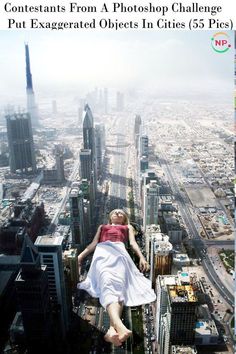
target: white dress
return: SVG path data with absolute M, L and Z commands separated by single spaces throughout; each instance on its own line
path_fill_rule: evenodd
M 156 296 L 151 286 L 151 281 L 145 277 L 137 268 L 126 250 L 123 242 L 117 242 L 105 241 L 97 244 L 92 260 L 91 265 L 86 278 L 83 282 L 79 283 L 77 287 L 85 290 L 93 297 L 99 298 L 100 303 L 105 309 L 110 304 L 114 302 L 122 302 L 127 306 L 137 306 L 155 301 Z

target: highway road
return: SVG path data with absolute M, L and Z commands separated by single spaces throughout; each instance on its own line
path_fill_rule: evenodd
M 112 164 L 110 172 L 111 184 L 109 195 L 110 197 L 110 201 L 109 206 L 110 210 L 117 208 L 127 208 L 127 193 L 128 179 L 126 176 L 128 169 L 130 154 L 130 150 L 129 146 L 126 146 L 127 139 L 128 137 L 124 135 L 124 127 L 119 118 L 116 125 L 116 128 L 113 128 L 113 132 L 112 137 L 113 135 L 115 141 L 113 142 L 115 146 L 111 152 L 112 158 Z
M 232 249 L 234 249 L 235 243 L 235 241 L 233 240 L 205 240 L 204 242 L 206 246 L 213 246 L 217 248 L 222 248 L 226 247 Z

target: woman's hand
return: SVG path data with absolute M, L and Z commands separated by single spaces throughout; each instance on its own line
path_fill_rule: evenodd
M 149 270 L 150 268 L 149 264 L 148 263 L 143 256 L 142 258 L 141 256 L 139 263 L 139 268 L 141 272 L 145 272 Z

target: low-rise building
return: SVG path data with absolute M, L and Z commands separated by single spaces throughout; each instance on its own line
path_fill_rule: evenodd
M 199 306 L 198 311 L 198 321 L 196 322 L 195 331 L 195 344 L 198 345 L 216 345 L 218 342 L 219 337 L 219 333 L 216 326 L 215 321 L 213 320 L 208 307 L 205 303 L 204 305 Z
M 187 254 L 182 253 L 178 253 L 173 255 L 173 264 L 177 266 L 178 268 L 182 268 L 184 266 L 189 266 L 190 264 L 190 260 Z

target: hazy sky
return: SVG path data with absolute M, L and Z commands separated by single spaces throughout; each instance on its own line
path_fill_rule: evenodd
M 37 95 L 52 90 L 67 90 L 71 87 L 76 89 L 84 86 L 91 90 L 94 86 L 108 87 L 112 86 L 124 90 L 131 87 L 166 88 L 178 89 L 184 87 L 188 90 L 192 88 L 208 87 L 209 85 L 226 91 L 233 87 L 233 62 L 234 54 L 233 49 L 224 54 L 217 54 L 211 47 L 211 39 L 213 32 L 207 31 L 140 31 L 136 30 L 115 32 L 103 31 L 60 31 L 0 31 L 0 94 L 7 97 L 17 96 L 25 93 L 25 65 L 24 42 L 29 42 L 34 89 Z M 233 32 L 229 32 L 232 44 L 233 44 Z

